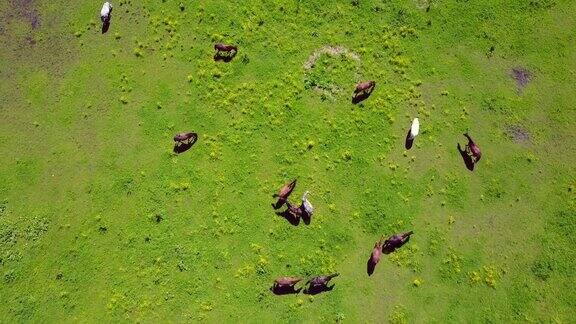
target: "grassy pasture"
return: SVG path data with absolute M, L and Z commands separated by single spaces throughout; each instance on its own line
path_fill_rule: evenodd
M 494 0 L 214 1 L 114 1 L 111 29 L 102 35 L 98 15 L 101 3 L 85 1 L 5 0 L 0 3 L 0 194 L 0 322 L 287 322 L 573 322 L 576 317 L 575 266 L 576 163 L 574 126 L 576 93 L 576 2 L 566 0 Z M 299 178 L 293 199 L 308 190 L 316 211 L 311 225 L 292 226 L 270 209 L 271 195 L 292 178 Z M 275 296 L 268 290 L 276 276 L 309 276 L 338 271 L 334 290 L 323 294 Z M 398 252 L 384 257 L 371 278 L 366 275 L 366 262 L 374 242 L 382 235 L 412 229 L 416 235 Z M 456 148 L 467 130 L 484 151 L 475 172 L 466 170 Z M 172 135 L 187 130 L 198 132 L 200 138 L 191 150 L 178 156 L 172 153 Z M 378 83 L 372 97 L 357 106 L 349 101 L 355 83 L 372 79 Z M 239 53 L 230 63 L 213 62 L 213 44 L 220 41 L 239 45 Z M 420 117 L 421 133 L 410 151 L 404 151 L 404 137 L 413 117 Z M 511 74 L 518 68 L 530 71 L 530 83 L 520 88 Z

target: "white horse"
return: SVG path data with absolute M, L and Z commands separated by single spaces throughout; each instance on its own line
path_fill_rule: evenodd
M 103 5 L 102 9 L 100 14 L 102 22 L 104 22 L 105 23 L 110 21 L 111 14 L 113 7 L 111 3 L 107 2 L 106 1 Z
M 418 118 L 414 118 L 414 119 L 411 125 L 410 132 L 408 138 L 410 140 L 414 140 L 415 138 L 419 133 L 419 122 Z
M 310 216 L 312 216 L 314 209 L 312 205 L 308 200 L 307 197 L 309 193 L 307 190 L 303 195 L 302 198 L 302 209 Z

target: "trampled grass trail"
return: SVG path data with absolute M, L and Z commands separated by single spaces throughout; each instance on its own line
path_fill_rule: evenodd
M 0 322 L 199 322 L 464 322 L 571 322 L 574 317 L 574 245 L 576 202 L 574 110 L 576 3 L 563 0 L 499 1 L 362 0 L 346 1 L 114 1 L 110 29 L 102 35 L 99 14 L 102 3 L 83 1 L 8 0 L 0 5 L 0 194 Z M 272 194 L 295 177 L 299 181 L 291 197 L 297 201 L 306 190 L 315 209 L 311 224 L 294 226 L 274 213 Z M 310 277 L 339 271 L 333 290 L 317 295 L 303 294 L 276 296 L 269 290 L 275 278 L 285 276 Z M 381 259 L 371 278 L 366 275 L 366 262 L 378 238 L 413 229 L 409 243 Z M 455 145 L 466 144 L 465 131 L 480 145 L 483 154 L 473 173 L 467 170 Z M 198 141 L 182 155 L 173 153 L 173 135 L 188 131 L 198 133 Z M 350 101 L 356 83 L 375 79 L 377 85 L 369 98 L 356 105 Z M 218 42 L 238 45 L 238 54 L 229 62 L 215 62 L 213 45 Z M 421 130 L 411 150 L 404 149 L 405 134 L 416 116 Z

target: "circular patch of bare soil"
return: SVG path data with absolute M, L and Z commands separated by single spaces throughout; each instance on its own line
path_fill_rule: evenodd
M 525 143 L 530 141 L 530 135 L 528 131 L 524 128 L 520 126 L 516 125 L 512 126 L 509 126 L 506 131 L 506 132 L 514 142 L 519 143 Z
M 418 9 L 423 9 L 428 11 L 431 6 L 432 2 L 432 0 L 414 0 L 415 4 Z
M 347 48 L 343 46 L 335 46 L 327 45 L 318 49 L 311 54 L 303 65 L 305 72 L 310 71 L 315 65 L 317 61 L 321 56 L 322 54 L 326 54 L 332 57 L 339 56 L 345 56 L 350 59 L 355 61 L 360 62 L 360 56 Z M 333 96 L 343 90 L 335 84 L 331 84 L 323 87 L 314 86 L 312 89 L 323 97 L 326 98 L 333 98 Z M 357 70 L 356 72 L 357 76 L 359 73 Z
M 337 56 L 344 55 L 356 61 L 360 61 L 360 56 L 357 54 L 342 46 L 333 46 L 327 45 L 317 50 L 312 53 L 304 64 L 304 69 L 309 70 L 314 67 L 316 62 L 322 54 L 327 54 L 331 56 Z

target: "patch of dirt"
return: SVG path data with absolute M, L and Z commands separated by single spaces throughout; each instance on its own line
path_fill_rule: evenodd
M 431 6 L 432 0 L 414 0 L 415 4 L 418 9 L 420 9 L 428 11 Z
M 513 68 L 512 71 L 512 77 L 516 80 L 519 90 L 523 89 L 531 80 L 532 78 L 532 73 L 526 69 L 524 68 Z
M 304 69 L 309 70 L 314 67 L 315 63 L 322 54 L 327 54 L 331 56 L 336 56 L 345 55 L 353 60 L 360 61 L 360 56 L 357 54 L 342 46 L 332 46 L 328 45 L 319 49 L 312 53 L 304 64 Z
M 329 85 L 329 88 L 324 88 L 317 86 L 315 86 L 311 89 L 315 92 L 321 96 L 323 100 L 327 99 L 336 100 L 335 95 L 343 91 L 342 90 L 341 88 L 335 85 Z
M 343 46 L 335 46 L 327 45 L 318 49 L 311 54 L 306 61 L 303 66 L 306 72 L 311 70 L 315 65 L 317 61 L 322 54 L 326 54 L 332 57 L 339 56 L 345 56 L 350 59 L 359 62 L 361 60 L 360 56 L 356 53 Z M 334 95 L 335 95 L 343 90 L 335 84 L 330 84 L 323 87 L 315 86 L 311 88 L 317 93 L 324 99 L 322 100 L 329 99 L 335 100 Z M 356 76 L 359 77 L 359 71 L 356 71 Z
M 34 0 L 11 0 L 12 4 L 15 10 L 19 15 L 28 20 L 31 25 L 32 29 L 37 29 L 41 26 L 40 17 L 37 10 L 35 5 Z
M 517 125 L 513 126 L 509 126 L 506 131 L 506 132 L 510 137 L 513 140 L 517 143 L 525 143 L 530 141 L 530 135 L 528 131 L 522 127 Z

